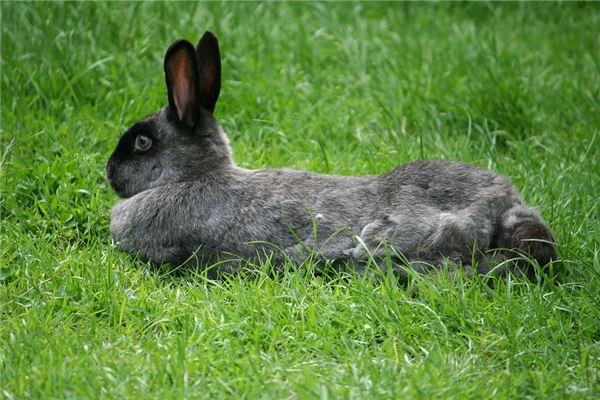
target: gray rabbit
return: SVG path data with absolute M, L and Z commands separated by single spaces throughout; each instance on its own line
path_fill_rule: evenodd
M 468 271 L 476 264 L 479 272 L 487 272 L 498 264 L 519 266 L 512 259 L 524 254 L 544 266 L 556 257 L 553 236 L 536 210 L 526 204 L 507 178 L 471 165 L 441 160 L 415 161 L 378 176 L 336 176 L 284 169 L 247 170 L 234 165 L 228 140 L 213 114 L 220 91 L 221 71 L 218 41 L 212 33 L 206 31 L 195 49 L 187 40 L 177 40 L 167 50 L 164 63 L 168 105 L 133 125 L 121 138 L 107 165 L 107 177 L 117 194 L 126 199 L 112 209 L 111 231 L 114 242 L 120 249 L 157 264 L 212 266 L 220 272 L 236 272 L 246 261 L 268 258 L 277 265 L 289 260 L 300 264 L 310 256 L 318 262 L 332 262 L 362 270 L 369 262 L 387 262 L 399 270 L 409 267 L 420 272 L 444 265 L 460 265 Z

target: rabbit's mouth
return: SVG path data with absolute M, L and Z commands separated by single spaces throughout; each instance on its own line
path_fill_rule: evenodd
M 114 186 L 113 187 L 113 188 L 116 194 L 121 198 L 126 199 L 131 197 L 133 196 L 129 193 Z
M 118 183 L 113 179 L 109 178 L 109 182 L 111 186 L 117 195 L 121 198 L 128 198 L 132 196 L 133 194 L 131 193 L 126 189 L 128 185 L 128 182 L 122 182 Z
M 119 179 L 116 176 L 115 169 L 112 163 L 109 162 L 106 169 L 106 176 L 109 183 L 112 188 L 118 196 L 122 198 L 127 198 L 132 196 L 126 189 L 128 185 L 128 181 Z

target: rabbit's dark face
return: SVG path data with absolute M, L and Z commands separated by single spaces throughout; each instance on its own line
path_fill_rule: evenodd
M 231 153 L 228 140 L 212 114 L 220 91 L 220 58 L 217 39 L 207 31 L 200 41 L 196 49 L 188 42 L 184 40 L 177 41 L 166 51 L 164 68 L 169 100 L 168 105 L 133 125 L 121 138 L 107 165 L 107 176 L 111 185 L 120 197 L 130 197 L 142 191 L 167 184 L 196 178 L 232 166 Z
M 171 183 L 190 180 L 232 165 L 229 143 L 221 128 L 210 113 L 206 111 L 194 129 L 182 124 L 166 107 L 135 124 L 123 135 L 108 162 L 106 171 L 109 182 L 119 196 L 127 198 L 145 190 Z

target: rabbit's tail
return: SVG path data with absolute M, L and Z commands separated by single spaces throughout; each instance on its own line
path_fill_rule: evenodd
M 501 218 L 496 237 L 496 247 L 506 249 L 506 256 L 521 258 L 526 263 L 523 257 L 535 259 L 540 266 L 545 266 L 552 260 L 556 260 L 557 256 L 554 237 L 536 210 L 524 204 L 518 204 L 504 212 Z

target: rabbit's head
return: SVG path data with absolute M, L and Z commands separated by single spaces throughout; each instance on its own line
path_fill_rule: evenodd
M 164 63 L 165 80 L 168 92 L 168 105 L 138 122 L 124 133 L 108 162 L 106 171 L 109 182 L 118 195 L 122 197 L 130 197 L 142 191 L 167 184 L 193 179 L 232 166 L 231 152 L 227 138 L 213 116 L 213 112 L 220 92 L 221 76 L 220 56 L 217 38 L 211 32 L 206 32 L 200 40 L 196 48 L 186 40 L 179 40 L 173 43 L 166 52 Z

